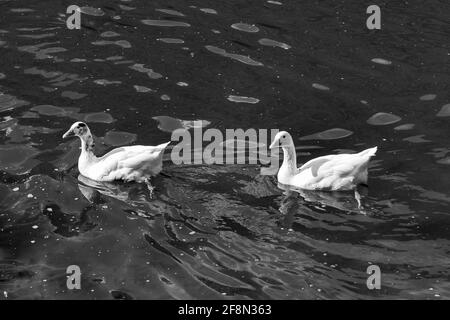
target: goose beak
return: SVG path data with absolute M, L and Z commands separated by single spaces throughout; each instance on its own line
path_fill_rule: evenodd
M 275 139 L 271 144 L 269 147 L 269 149 L 279 148 L 278 141 L 278 139 Z
M 63 134 L 62 138 L 64 139 L 70 137 L 74 135 L 72 130 L 70 129 L 65 133 Z

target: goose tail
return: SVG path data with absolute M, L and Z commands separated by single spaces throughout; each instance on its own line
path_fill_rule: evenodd
M 156 149 L 160 150 L 164 150 L 171 142 L 171 141 L 164 143 L 156 146 Z
M 378 148 L 377 147 L 376 145 L 375 147 L 367 149 L 359 153 L 359 156 L 363 157 L 367 157 L 369 158 L 375 156 Z

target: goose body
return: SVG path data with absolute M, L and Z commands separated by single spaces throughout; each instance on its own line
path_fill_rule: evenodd
M 313 159 L 307 162 L 299 168 L 297 168 L 295 147 L 291 136 L 287 132 L 283 131 L 278 133 L 270 147 L 272 149 L 279 145 L 283 150 L 283 162 L 278 172 L 277 177 L 279 183 L 307 190 L 322 190 L 333 191 L 356 190 L 356 187 L 361 184 L 367 184 L 368 176 L 368 165 L 370 158 L 376 154 L 377 147 L 370 148 L 355 154 L 347 154 L 327 155 Z
M 120 147 L 112 150 L 103 156 L 98 158 L 93 152 L 94 144 L 92 135 L 87 125 L 81 122 L 76 122 L 71 127 L 63 136 L 63 138 L 74 135 L 79 137 L 81 141 L 81 153 L 78 160 L 78 168 L 80 173 L 91 180 L 109 182 L 116 180 L 143 182 L 148 182 L 149 178 L 156 175 L 162 171 L 162 158 L 165 149 L 170 142 L 165 143 L 157 146 L 144 146 L 140 145 Z

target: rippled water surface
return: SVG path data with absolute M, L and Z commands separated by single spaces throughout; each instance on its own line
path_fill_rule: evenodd
M 373 32 L 365 28 L 367 1 L 291 1 L 239 0 L 229 1 L 133 0 L 93 1 L 78 3 L 82 9 L 82 30 L 66 29 L 66 9 L 72 1 L 28 0 L 0 1 L 0 299 L 105 299 L 124 298 L 147 299 L 338 299 L 407 298 L 433 299 L 450 298 L 450 170 L 450 95 L 450 4 L 444 0 L 382 2 L 382 30 Z M 363 197 L 364 211 L 358 210 L 352 195 L 284 190 L 272 175 L 261 175 L 259 165 L 174 165 L 166 151 L 164 176 L 156 177 L 154 198 L 150 198 L 146 186 L 135 184 L 101 184 L 78 176 L 79 140 L 62 140 L 61 135 L 77 120 L 86 121 L 97 138 L 96 151 L 99 155 L 117 146 L 137 143 L 155 145 L 169 140 L 173 130 L 182 128 L 191 132 L 197 128 L 275 128 L 290 131 L 296 143 L 300 163 L 327 153 L 356 151 L 377 145 L 380 150 L 371 163 L 369 188 Z M 82 289 L 70 291 L 66 286 L 66 269 L 70 265 L 79 265 L 82 271 Z M 366 268 L 371 264 L 381 266 L 382 290 L 368 290 Z

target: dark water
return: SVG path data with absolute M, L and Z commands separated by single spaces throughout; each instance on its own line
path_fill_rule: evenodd
M 66 8 L 74 1 L 0 1 L 0 299 L 101 299 L 124 298 L 149 299 L 339 299 L 406 298 L 435 299 L 450 298 L 450 191 L 449 100 L 450 66 L 450 6 L 447 0 L 378 2 L 382 10 L 382 31 L 368 31 L 365 26 L 367 1 L 195 1 L 165 0 L 89 1 L 89 7 L 83 8 L 81 31 L 66 29 Z M 75 120 L 86 120 L 97 138 L 98 155 L 116 146 L 136 143 L 153 145 L 170 140 L 170 126 L 182 126 L 200 119 L 210 128 L 276 128 L 289 131 L 298 145 L 300 163 L 322 154 L 361 150 L 378 144 L 379 150 L 370 167 L 370 187 L 364 199 L 365 214 L 357 210 L 351 194 L 301 193 L 279 189 L 275 177 L 259 175 L 259 165 L 173 165 L 166 153 L 165 172 L 171 177 L 159 176 L 155 181 L 155 198 L 150 199 L 145 185 L 99 184 L 78 180 L 77 160 L 79 141 L 62 141 L 61 136 Z M 66 267 L 75 264 L 82 270 L 82 290 L 69 291 L 66 286 Z M 371 263 L 381 267 L 382 290 L 368 290 L 366 269 Z M 154 116 L 173 122 L 159 125 Z

